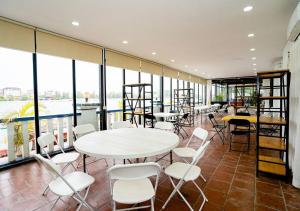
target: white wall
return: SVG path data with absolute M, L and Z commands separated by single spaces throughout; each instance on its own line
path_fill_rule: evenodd
M 300 38 L 296 42 L 292 43 L 289 42 L 285 48 L 283 53 L 283 57 L 282 68 L 285 69 L 290 69 L 291 73 L 290 94 L 290 130 L 289 136 L 290 134 L 289 145 L 289 155 L 290 167 L 292 168 L 293 176 L 293 186 L 300 188 L 300 105 L 299 101 L 300 95 Z

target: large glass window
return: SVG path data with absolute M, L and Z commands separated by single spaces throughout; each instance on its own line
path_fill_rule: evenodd
M 158 75 L 153 75 L 153 106 L 154 112 L 159 112 L 160 110 L 161 105 L 160 92 L 160 76 Z
M 204 100 L 204 94 L 203 85 L 201 84 L 199 84 L 199 102 L 200 104 L 204 104 L 205 103 Z
M 33 93 L 33 78 L 32 55 L 31 53 L 15 50 L 4 48 L 0 48 L 0 69 L 1 73 L 0 82 L 0 165 L 11 161 L 29 156 L 34 153 L 36 148 L 35 143 L 35 130 L 33 118 L 34 114 Z M 6 135 L 10 132 L 17 134 L 11 139 Z M 26 132 L 29 134 L 24 134 L 22 130 L 24 126 L 28 128 Z M 32 117 L 32 120 L 21 120 L 25 117 Z M 17 117 L 21 121 L 14 121 Z M 12 157 L 9 161 L 8 156 Z
M 165 106 L 169 106 L 171 103 L 171 93 L 170 86 L 171 78 L 167 77 L 164 77 L 164 104 Z
M 123 75 L 123 69 L 109 66 L 107 66 L 106 71 L 106 85 L 107 105 L 107 110 L 123 109 L 122 108 L 122 95 Z
M 37 57 L 38 83 L 39 99 L 39 112 L 41 123 L 40 132 L 43 133 L 49 132 L 54 134 L 56 136 L 58 144 L 62 147 L 68 147 L 70 144 L 71 138 L 68 128 L 72 128 L 72 123 L 71 119 L 66 117 L 62 117 L 62 115 L 73 114 L 72 79 L 72 60 L 64 58 L 46 55 L 42 54 L 38 54 Z M 50 148 L 46 149 L 50 151 L 58 149 L 58 147 L 56 144 L 53 149 Z M 46 115 L 46 118 L 42 117 Z
M 125 84 L 137 84 L 138 82 L 138 76 L 139 72 L 131 70 L 126 70 L 125 73 Z
M 141 77 L 141 83 L 146 83 L 151 84 L 151 74 L 150 73 L 146 73 L 142 72 L 140 73 Z

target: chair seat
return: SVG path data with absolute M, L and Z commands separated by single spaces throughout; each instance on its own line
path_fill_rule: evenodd
M 63 153 L 56 155 L 51 159 L 54 163 L 59 164 L 63 164 L 73 162 L 76 160 L 77 160 L 80 155 L 79 153 L 75 152 L 69 152 L 67 153 Z
M 213 127 L 221 129 L 225 129 L 226 127 L 226 125 L 216 125 Z
M 189 181 L 194 180 L 198 178 L 201 172 L 201 169 L 197 166 L 193 166 L 193 165 L 180 162 L 177 162 L 172 164 L 165 169 L 165 174 L 179 180 L 180 179 L 184 179 L 184 181 Z M 184 176 L 184 175 L 188 169 L 188 168 L 192 167 L 191 168 L 185 177 Z
M 230 134 L 237 135 L 247 135 L 251 132 L 248 130 L 234 130 L 230 132 L 232 133 Z
M 93 183 L 94 183 L 95 179 L 91 176 L 83 172 L 82 172 L 77 171 L 73 172 L 64 176 L 64 177 L 69 184 L 77 191 L 82 191 Z M 50 181 L 49 188 L 50 190 L 57 195 L 62 196 L 69 196 L 73 195 L 73 191 L 72 190 L 62 179 L 62 178 L 59 177 L 51 182 Z
M 186 147 L 182 148 L 177 148 L 173 149 L 173 151 L 177 156 L 182 157 L 186 157 L 190 158 L 194 157 L 195 153 L 196 155 L 196 150 L 192 148 Z
M 150 200 L 155 194 L 155 192 L 153 186 L 151 182 L 148 178 L 143 178 L 145 179 L 129 180 L 118 180 L 114 183 L 113 188 L 113 200 L 120 203 L 127 204 L 131 204 L 138 203 Z

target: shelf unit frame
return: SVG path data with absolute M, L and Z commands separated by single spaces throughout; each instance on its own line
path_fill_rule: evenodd
M 142 83 L 138 83 L 140 84 L 124 84 L 123 87 L 123 98 L 122 96 L 123 102 L 123 121 L 130 120 L 131 123 L 136 125 L 138 128 L 140 116 L 144 118 L 142 123 L 145 128 L 146 126 L 146 121 L 145 114 L 153 115 L 153 88 L 152 84 Z M 146 101 L 150 101 L 150 106 L 146 106 Z M 153 127 L 154 123 L 152 118 L 151 123 L 151 127 Z M 137 93 L 136 91 L 137 96 L 135 95 L 134 90 L 135 92 L 137 88 Z M 146 90 L 149 86 L 151 90 Z M 150 93 L 150 97 L 146 95 Z M 128 119 L 127 117 L 129 114 L 130 118 Z M 138 112 L 137 109 L 142 109 Z M 128 93 L 128 89 L 130 90 Z
M 289 103 L 290 81 L 291 74 L 289 70 L 279 70 L 275 71 L 266 71 L 257 73 L 257 130 L 256 135 L 257 145 L 256 154 L 257 152 L 256 160 L 257 164 L 256 173 L 258 177 L 261 172 L 268 174 L 271 174 L 284 177 L 287 181 L 289 177 Z M 273 151 L 278 153 L 278 156 L 267 156 L 261 154 L 261 150 Z M 267 134 L 261 134 L 263 130 L 271 126 L 275 133 Z M 261 103 L 269 99 L 269 108 L 261 108 Z M 272 118 L 265 118 L 260 115 L 265 112 L 272 114 Z M 261 96 L 260 93 L 264 90 L 269 90 L 270 96 Z M 263 80 L 270 79 L 270 86 L 263 86 Z M 279 107 L 273 108 L 273 100 L 279 100 Z M 280 84 L 274 86 L 273 79 L 279 79 Z M 280 96 L 274 96 L 274 90 L 279 90 L 280 92 Z M 277 113 L 278 117 L 273 117 L 273 113 Z
M 173 101 L 174 109 L 177 110 L 178 113 L 183 113 L 181 114 L 188 113 L 189 113 L 189 115 L 187 123 L 185 123 L 185 126 L 192 127 L 190 126 L 194 126 L 194 118 L 195 112 L 194 108 L 195 106 L 194 89 L 190 88 L 184 88 L 182 89 L 174 89 Z

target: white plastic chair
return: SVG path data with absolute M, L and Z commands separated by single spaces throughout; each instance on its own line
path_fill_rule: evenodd
M 50 158 L 55 164 L 62 165 L 66 164 L 65 165 L 62 170 L 62 171 L 68 167 L 70 164 L 76 171 L 76 167 L 72 164 L 79 158 L 80 154 L 76 152 L 71 152 L 65 153 L 64 151 L 58 143 L 57 145 L 62 153 L 58 154 L 51 158 L 48 152 L 45 148 L 48 147 L 53 146 L 55 142 L 56 144 L 56 139 L 54 135 L 49 133 L 47 133 L 43 135 L 39 137 L 38 137 L 37 141 L 43 153 L 45 153 L 49 160 Z M 46 195 L 47 192 L 49 187 L 47 186 L 42 195 Z
M 132 128 L 132 126 L 131 122 L 127 121 L 115 121 L 117 122 L 113 122 L 112 125 L 112 129 L 129 128 Z
M 174 130 L 174 126 L 173 123 L 169 122 L 158 122 L 155 124 L 155 128 L 158 129 L 168 131 L 172 131 Z
M 177 192 L 183 200 L 186 203 L 190 210 L 193 210 L 192 206 L 188 202 L 180 191 L 180 189 L 184 183 L 191 181 L 196 187 L 201 194 L 204 199 L 201 205 L 199 210 L 203 210 L 202 209 L 204 205 L 208 200 L 205 195 L 201 189 L 194 180 L 198 179 L 201 174 L 201 169 L 197 165 L 198 161 L 202 158 L 210 142 L 211 141 L 206 141 L 197 151 L 193 158 L 192 162 L 190 164 L 181 162 L 177 162 L 172 164 L 165 169 L 165 173 L 169 178 L 174 189 L 166 201 L 162 208 L 163 209 L 165 208 L 171 199 L 175 194 Z M 174 183 L 173 179 L 178 180 L 179 180 L 177 184 Z
M 125 209 L 118 209 L 121 210 L 131 210 L 142 209 L 151 207 L 151 211 L 154 211 L 154 206 L 155 196 L 158 184 L 159 177 L 161 168 L 160 168 L 159 164 L 152 162 L 147 163 L 143 163 L 120 165 L 116 165 L 112 167 L 107 171 L 109 176 L 110 182 L 110 188 L 112 200 L 113 211 L 117 211 L 116 203 L 129 204 L 135 204 L 144 202 L 150 200 L 152 204 L 147 206 L 136 207 Z M 156 176 L 154 187 L 149 178 L 153 176 Z
M 184 159 L 187 158 L 193 158 L 197 151 L 189 146 L 189 145 L 194 137 L 198 138 L 198 139 L 202 140 L 200 147 L 204 144 L 208 136 L 208 131 L 204 129 L 200 128 L 195 128 L 190 138 L 185 147 L 182 147 L 173 149 L 173 152 L 179 157 Z
M 34 156 L 36 160 L 40 163 L 47 169 L 51 176 L 53 180 L 49 183 L 48 187 L 54 194 L 58 196 L 58 197 L 55 201 L 50 210 L 52 210 L 58 201 L 63 197 L 68 196 L 74 198 L 80 204 L 76 210 L 80 210 L 81 207 L 84 206 L 90 210 L 95 210 L 86 202 L 86 198 L 89 192 L 90 185 L 94 183 L 95 179 L 91 176 L 85 173 L 77 171 L 63 175 L 62 176 L 62 171 L 59 166 L 55 164 L 52 160 L 45 158 L 39 154 L 35 154 Z M 81 197 L 80 192 L 84 190 L 86 189 L 85 195 Z M 63 200 L 61 201 L 66 203 Z
M 83 125 L 78 125 L 75 127 L 74 127 L 73 131 L 76 138 L 77 139 L 85 135 L 95 132 L 96 130 L 94 126 L 95 125 L 89 124 L 81 124 Z M 108 166 L 108 164 L 106 160 L 107 159 L 102 158 L 97 160 L 96 160 L 87 164 L 86 165 L 90 164 L 99 160 L 104 160 L 107 166 Z M 85 160 L 86 156 L 84 155 L 82 155 L 82 158 L 84 161 L 85 164 Z M 77 167 L 78 168 L 80 163 L 81 162 L 78 162 Z

